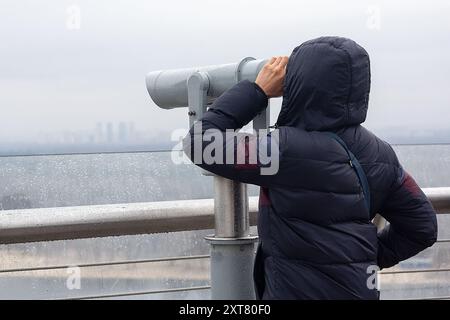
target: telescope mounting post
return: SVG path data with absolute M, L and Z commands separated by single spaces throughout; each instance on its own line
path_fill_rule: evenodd
M 258 237 L 250 235 L 247 188 L 246 184 L 213 175 L 214 187 L 215 234 L 205 238 L 211 246 L 211 260 L 210 264 L 211 276 L 211 299 L 241 299 L 246 300 L 255 299 L 253 280 L 253 268 L 255 245 Z M 189 119 L 190 126 L 200 119 L 206 110 L 209 85 L 209 79 L 206 73 L 200 72 L 195 72 L 187 79 Z
M 202 72 L 195 72 L 189 77 L 187 81 L 188 95 L 188 106 L 189 126 L 191 127 L 194 123 L 196 121 L 200 119 L 206 110 L 207 102 L 207 92 L 209 88 L 209 79 L 206 73 Z

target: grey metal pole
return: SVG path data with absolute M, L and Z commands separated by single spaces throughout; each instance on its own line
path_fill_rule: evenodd
M 215 214 L 215 235 L 205 238 L 211 244 L 211 298 L 215 300 L 230 299 L 248 300 L 255 299 L 255 295 L 253 283 L 253 270 L 255 243 L 259 237 L 250 235 L 247 188 L 246 184 L 241 183 L 221 177 L 214 176 L 215 198 L 214 208 Z
M 253 300 L 256 298 L 254 289 L 253 278 L 253 269 L 255 253 L 255 244 L 258 240 L 258 236 L 251 235 L 250 231 L 247 186 L 248 185 L 220 177 L 214 176 L 215 200 L 214 204 L 215 216 L 215 236 L 205 238 L 211 243 L 211 295 L 212 299 L 230 299 Z M 269 106 L 264 111 L 253 120 L 253 126 L 255 130 L 268 128 L 270 115 Z
M 215 223 L 215 234 L 205 238 L 211 244 L 211 299 L 255 299 L 255 295 L 253 283 L 253 268 L 255 243 L 259 237 L 250 235 L 250 231 L 247 188 L 245 184 L 234 181 L 214 175 L 215 196 L 214 201 Z M 199 71 L 192 74 L 187 80 L 189 117 L 191 125 L 202 117 L 208 102 L 207 93 L 210 88 L 210 79 L 204 72 Z M 240 71 L 238 67 L 236 72 Z
M 215 236 L 223 238 L 241 238 L 249 235 L 248 199 L 247 192 L 247 185 L 239 182 L 216 176 L 214 178 L 214 190 L 215 194 L 214 198 L 215 210 Z

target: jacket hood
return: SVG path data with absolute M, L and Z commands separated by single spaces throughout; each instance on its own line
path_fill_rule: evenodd
M 310 131 L 319 131 L 332 130 L 347 126 L 359 124 L 365 121 L 367 112 L 370 87 L 370 63 L 368 53 L 354 41 L 346 38 L 336 37 L 322 37 L 305 42 L 293 50 L 286 67 L 286 76 L 284 82 L 283 102 L 277 122 L 277 126 L 294 126 Z

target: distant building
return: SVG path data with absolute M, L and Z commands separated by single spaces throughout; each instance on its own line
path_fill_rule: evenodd
M 128 125 L 128 140 L 132 140 L 132 142 L 135 142 L 136 138 L 135 126 L 134 122 L 129 122 Z
M 95 142 L 98 143 L 103 143 L 104 141 L 104 139 L 103 124 L 100 122 L 99 121 L 96 125 L 95 131 L 94 136 L 95 134 Z
M 128 135 L 127 137 L 127 126 L 125 122 L 121 122 L 119 123 L 118 132 L 118 142 L 123 144 L 127 142 Z
M 108 144 L 112 144 L 114 141 L 114 133 L 113 124 L 110 122 L 108 122 L 106 126 L 106 139 Z

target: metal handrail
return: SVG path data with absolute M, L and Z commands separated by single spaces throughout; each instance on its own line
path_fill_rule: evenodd
M 209 229 L 214 228 L 214 204 L 213 199 L 201 199 L 199 200 L 165 201 L 157 202 L 102 205 L 69 207 L 10 210 L 0 212 L 0 244 L 87 238 L 183 231 Z M 438 213 L 450 213 L 450 186 L 441 188 L 423 188 L 424 192 L 430 200 Z M 258 197 L 249 197 L 250 224 L 255 225 L 257 221 Z

